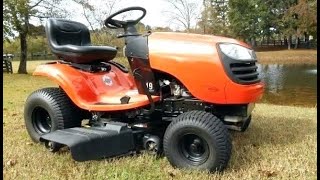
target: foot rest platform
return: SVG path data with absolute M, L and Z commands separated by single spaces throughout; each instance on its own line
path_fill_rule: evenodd
M 134 137 L 131 129 L 127 128 L 126 124 L 120 123 L 114 123 L 112 124 L 108 124 L 103 127 L 91 127 L 87 128 L 83 127 L 78 127 L 59 130 L 54 131 L 50 133 L 44 135 L 40 137 L 40 141 L 43 142 L 50 141 L 56 143 L 65 145 L 70 148 L 71 154 L 74 160 L 79 161 L 94 160 L 109 157 L 115 156 L 127 153 L 135 149 Z

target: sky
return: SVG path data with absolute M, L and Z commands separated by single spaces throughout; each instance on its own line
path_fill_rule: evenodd
M 152 26 L 159 26 L 164 27 L 168 25 L 168 21 L 167 23 L 168 18 L 164 17 L 163 12 L 166 8 L 167 9 L 171 7 L 167 5 L 169 4 L 163 0 L 123 0 L 125 3 L 126 4 L 121 7 L 120 6 L 121 9 L 126 7 L 135 6 L 139 6 L 145 8 L 147 12 L 146 16 L 140 21 L 143 23 Z
M 170 16 L 164 11 L 171 11 L 173 10 L 169 3 L 165 0 L 120 0 L 114 12 L 121 9 L 132 6 L 139 6 L 145 8 L 147 12 L 146 16 L 141 21 L 143 24 L 148 25 L 152 27 L 165 27 L 169 26 L 171 28 L 176 30 L 179 29 L 181 30 L 182 27 L 175 23 L 171 23 L 170 18 Z M 73 15 L 70 19 L 76 21 L 80 22 L 88 26 L 89 25 L 86 20 L 81 14 L 82 13 L 81 8 L 81 6 L 78 6 L 74 4 L 73 4 L 68 8 Z M 89 0 L 89 3 L 91 3 L 98 6 L 97 7 L 103 6 L 98 3 L 100 3 L 104 1 L 102 0 Z M 201 8 L 202 4 L 202 0 L 188 0 L 186 1 L 198 3 L 199 5 L 199 9 Z M 195 20 L 193 20 L 193 24 L 195 25 Z M 200 13 L 200 9 L 196 12 Z M 107 14 L 104 18 L 104 20 L 107 16 Z

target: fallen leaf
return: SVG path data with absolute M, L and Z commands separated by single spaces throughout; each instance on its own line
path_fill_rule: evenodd
M 175 174 L 173 172 L 169 172 L 170 177 L 173 177 L 171 178 L 175 177 Z
M 6 166 L 12 167 L 13 166 L 18 162 L 15 160 L 10 160 L 6 162 Z
M 277 175 L 277 172 L 268 170 L 258 170 L 259 173 L 267 177 L 272 177 Z
M 171 178 L 173 178 L 177 175 L 177 171 L 175 169 L 169 168 L 165 168 L 165 169 L 168 173 Z

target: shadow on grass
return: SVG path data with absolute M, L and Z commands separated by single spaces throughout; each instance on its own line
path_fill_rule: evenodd
M 271 120 L 266 117 L 261 117 L 257 116 L 253 122 L 249 127 L 247 131 L 243 133 L 237 132 L 231 132 L 231 137 L 233 141 L 233 150 L 230 165 L 233 170 L 245 170 L 250 167 L 254 165 L 259 165 L 259 161 L 266 161 L 262 158 L 263 156 L 263 152 L 270 153 L 273 151 L 275 146 L 284 146 L 304 142 L 307 135 L 314 135 L 316 132 L 316 123 L 308 119 L 301 120 L 297 119 L 283 118 L 284 117 L 274 118 Z

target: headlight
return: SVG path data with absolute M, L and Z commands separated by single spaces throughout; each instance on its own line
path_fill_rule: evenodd
M 221 52 L 233 59 L 238 60 L 251 60 L 256 59 L 256 56 L 253 50 L 249 49 L 239 45 L 230 43 L 221 43 L 219 45 Z

